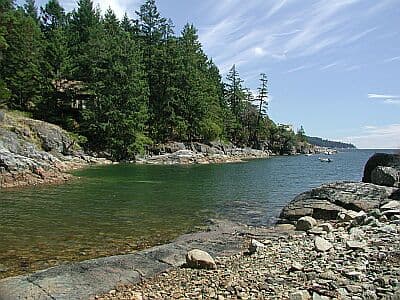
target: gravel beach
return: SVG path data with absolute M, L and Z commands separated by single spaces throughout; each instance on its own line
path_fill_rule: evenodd
M 249 254 L 250 235 L 241 253 L 227 257 L 216 257 L 217 268 L 213 270 L 202 270 L 186 268 L 177 268 L 135 285 L 118 287 L 107 294 L 94 298 L 97 299 L 268 299 L 400 299 L 400 221 L 397 215 L 392 216 L 390 221 L 375 210 L 370 216 L 366 215 L 344 222 L 319 223 L 307 232 L 303 231 L 283 231 L 281 235 L 268 238 L 259 236 L 257 247 L 250 247 L 254 253 Z M 289 229 L 291 225 L 283 225 Z

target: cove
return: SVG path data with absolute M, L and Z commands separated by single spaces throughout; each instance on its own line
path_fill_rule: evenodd
M 332 155 L 333 163 L 321 163 L 317 156 L 288 156 L 254 160 L 244 163 L 209 165 L 171 166 L 157 166 L 126 164 L 88 168 L 74 173 L 78 178 L 66 184 L 55 186 L 43 186 L 24 189 L 2 190 L 0 196 L 0 272 L 0 278 L 26 273 L 71 261 L 77 261 L 110 255 L 130 253 L 136 250 L 164 243 L 184 233 L 198 230 L 211 218 L 234 220 L 253 225 L 267 225 L 273 222 L 283 206 L 298 193 L 326 182 L 341 180 L 360 180 L 364 164 L 375 151 L 371 150 L 351 150 Z

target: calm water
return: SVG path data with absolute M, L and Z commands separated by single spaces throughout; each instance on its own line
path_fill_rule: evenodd
M 148 246 L 164 242 L 204 224 L 208 218 L 227 218 L 251 224 L 270 224 L 279 213 L 282 207 L 298 193 L 326 182 L 338 180 L 360 180 L 365 162 L 376 151 L 366 150 L 340 152 L 332 157 L 333 163 L 321 163 L 316 156 L 277 157 L 237 164 L 181 166 L 150 166 L 120 165 L 91 168 L 74 173 L 80 178 L 64 185 L 40 187 L 18 190 L 0 191 L 0 277 L 9 276 L 47 267 L 67 261 L 80 260 L 107 255 L 126 253 Z

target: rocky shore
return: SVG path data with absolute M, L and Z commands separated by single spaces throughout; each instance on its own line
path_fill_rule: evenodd
M 20 113 L 0 110 L 0 189 L 13 187 L 32 186 L 45 183 L 62 183 L 72 178 L 68 171 L 96 164 L 111 164 L 112 161 L 85 153 L 80 146 L 76 137 L 55 125 L 26 117 Z M 265 158 L 275 154 L 268 150 L 259 150 L 237 147 L 231 143 L 211 142 L 207 144 L 195 142 L 187 143 L 173 142 L 150 146 L 146 155 L 139 156 L 131 163 L 158 165 L 172 165 L 230 163 L 242 162 L 250 159 Z M 318 152 L 324 150 L 304 143 L 299 149 L 293 148 L 289 154 L 310 153 Z
M 175 142 L 172 143 L 164 144 L 155 149 L 152 149 L 152 155 L 137 158 L 136 163 L 140 164 L 159 165 L 169 165 L 204 164 L 227 163 L 236 163 L 251 159 L 264 158 L 268 157 L 273 154 L 268 151 L 259 150 L 248 148 L 238 148 L 231 144 L 214 143 L 210 143 L 210 145 L 199 143 L 189 143 L 187 144 Z
M 47 183 L 61 183 L 69 180 L 72 176 L 66 172 L 79 168 L 94 164 L 108 164 L 112 162 L 102 158 L 98 158 L 85 154 L 76 141 L 70 134 L 59 127 L 55 125 L 25 117 L 15 112 L 10 112 L 0 111 L 0 189 L 14 187 L 30 186 Z

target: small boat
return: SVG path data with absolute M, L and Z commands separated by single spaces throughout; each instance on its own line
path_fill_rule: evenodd
M 309 157 L 313 155 L 311 154 L 305 154 L 305 156 Z
M 333 161 L 329 158 L 321 158 L 320 156 L 319 160 L 322 162 L 331 162 Z

